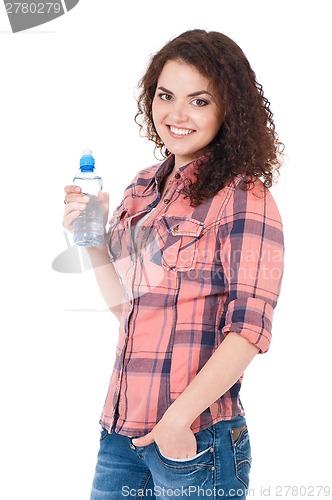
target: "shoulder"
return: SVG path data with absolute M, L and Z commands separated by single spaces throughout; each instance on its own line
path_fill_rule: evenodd
M 124 192 L 125 196 L 128 192 L 128 191 L 132 191 L 135 187 L 140 186 L 146 186 L 154 179 L 159 168 L 161 164 L 162 163 L 159 163 L 143 169 L 137 172 L 135 176 L 127 187 L 125 188 Z
M 137 172 L 133 181 L 134 182 L 140 179 L 149 179 L 154 178 L 161 164 L 162 163 L 158 163 L 151 166 L 145 168 Z
M 282 219 L 276 202 L 270 190 L 264 186 L 261 180 L 256 180 L 253 186 L 248 189 L 243 189 L 241 186 L 241 178 L 237 178 L 234 183 L 233 195 L 228 208 L 229 208 L 235 217 L 242 216 L 249 219 L 253 218 L 262 219 L 281 227 L 282 225 Z
M 123 191 L 121 203 L 115 209 L 113 215 L 123 209 L 128 200 L 132 198 L 135 193 L 142 191 L 147 188 L 148 185 L 150 185 L 155 176 L 157 171 L 161 164 L 159 163 L 143 169 L 137 172 L 135 176 L 129 184 L 125 188 Z

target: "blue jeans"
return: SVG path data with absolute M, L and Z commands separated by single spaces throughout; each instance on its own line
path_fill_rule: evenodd
M 182 497 L 194 500 L 227 498 L 238 500 L 245 500 L 249 482 L 249 475 L 251 463 L 250 441 L 244 416 L 239 416 L 232 420 L 219 422 L 206 429 L 195 434 L 197 442 L 197 455 L 188 459 L 178 459 L 168 458 L 161 453 L 155 442 L 145 447 L 135 447 L 132 443 L 130 438 L 114 432 L 110 435 L 105 429 L 101 429 L 100 447 L 90 500 L 120 500 L 125 498 L 138 500 L 151 499 L 175 500 Z

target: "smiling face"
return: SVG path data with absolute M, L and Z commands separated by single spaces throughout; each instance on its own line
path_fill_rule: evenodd
M 176 169 L 195 160 L 200 157 L 219 131 L 222 121 L 223 114 L 209 80 L 202 75 L 193 67 L 181 61 L 175 61 L 171 60 L 166 63 L 161 71 L 152 105 L 152 114 L 156 131 L 168 150 L 175 155 L 175 165 Z

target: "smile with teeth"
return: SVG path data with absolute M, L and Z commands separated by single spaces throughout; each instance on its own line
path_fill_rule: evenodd
M 194 132 L 194 130 L 190 129 L 183 129 L 177 128 L 173 126 L 169 126 L 171 132 L 176 135 L 183 136 L 188 135 Z

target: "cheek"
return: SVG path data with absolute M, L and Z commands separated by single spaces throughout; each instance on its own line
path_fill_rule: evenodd
M 217 134 L 222 124 L 222 120 L 219 114 L 217 115 L 211 116 L 209 121 L 206 123 L 209 123 L 211 131 L 211 133 L 214 137 Z
M 160 106 L 159 106 L 153 101 L 151 110 L 152 112 L 152 118 L 155 125 L 156 126 L 158 126 L 158 122 L 160 122 L 161 118 L 161 113 Z
M 155 129 L 160 138 L 163 140 L 162 136 L 163 134 L 162 119 L 163 117 L 161 113 L 160 107 L 152 105 L 151 111 L 152 115 L 152 119 L 154 126 Z

